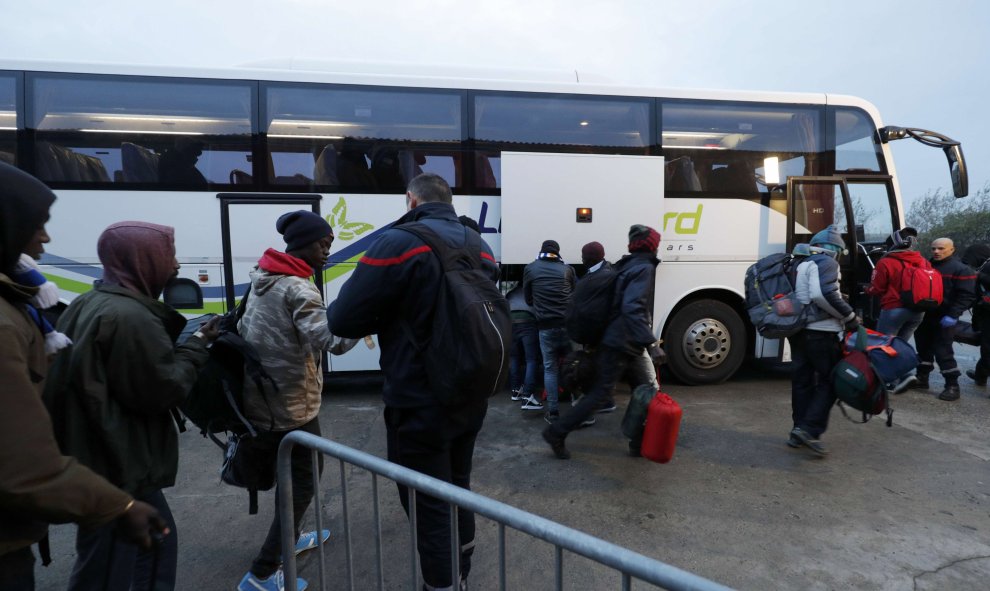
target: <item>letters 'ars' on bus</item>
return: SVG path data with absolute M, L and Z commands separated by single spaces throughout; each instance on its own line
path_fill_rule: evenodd
M 523 264 L 533 261 L 543 240 L 552 239 L 560 243 L 562 256 L 566 262 L 580 263 L 581 246 L 593 240 L 603 244 L 607 259 L 616 260 L 627 251 L 627 231 L 632 224 L 645 224 L 660 229 L 664 212 L 664 158 L 643 156 L 501 152 L 502 180 L 501 216 L 502 220 L 502 264 Z M 577 208 L 592 208 L 592 222 L 586 223 L 577 221 Z

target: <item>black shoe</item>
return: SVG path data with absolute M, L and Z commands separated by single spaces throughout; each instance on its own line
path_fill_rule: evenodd
M 974 381 L 977 386 L 985 387 L 987 384 L 987 376 L 979 374 L 974 370 L 967 370 L 966 375 Z
M 893 394 L 898 395 L 905 393 L 907 390 L 912 389 L 916 387 L 918 383 L 918 378 L 913 375 L 909 375 L 900 382 L 893 387 Z
M 916 390 L 927 390 L 930 388 L 928 375 L 916 374 L 916 383 L 910 387 Z
M 803 443 L 802 442 L 793 431 L 789 435 L 789 437 L 786 443 L 789 447 L 794 448 L 798 448 L 802 447 Z
M 791 433 L 792 436 L 797 438 L 801 443 L 819 457 L 824 457 L 828 452 L 822 442 L 818 439 L 810 435 L 808 432 L 801 428 L 794 428 Z
M 582 428 L 589 427 L 595 424 L 597 420 L 593 417 L 589 417 L 580 423 L 579 427 Z
M 559 459 L 565 460 L 570 459 L 571 456 L 569 451 L 565 448 L 565 438 L 556 436 L 549 426 L 542 431 L 542 438 L 550 445 L 555 456 Z
M 614 400 L 607 400 L 600 405 L 596 410 L 597 413 L 610 413 L 615 411 L 617 407 Z
M 946 385 L 945 388 L 938 396 L 939 399 L 945 401 L 957 401 L 960 397 L 960 389 L 958 385 Z
M 556 411 L 549 411 L 544 414 L 544 419 L 548 424 L 552 424 L 559 420 L 559 413 Z

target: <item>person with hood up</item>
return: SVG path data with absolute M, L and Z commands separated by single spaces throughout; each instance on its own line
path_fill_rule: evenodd
M 858 328 L 859 322 L 853 309 L 843 298 L 839 290 L 840 274 L 838 258 L 846 249 L 839 229 L 835 226 L 830 226 L 814 235 L 810 241 L 810 255 L 802 259 L 797 266 L 795 280 L 795 295 L 808 309 L 808 322 L 804 328 L 788 338 L 792 354 L 792 416 L 793 426 L 786 444 L 794 448 L 805 446 L 820 458 L 828 453 L 820 438 L 827 428 L 830 411 L 835 401 L 835 396 L 831 383 L 831 372 L 841 357 L 840 335 L 844 329 L 853 330 Z
M 173 410 L 189 392 L 208 356 L 207 346 L 218 336 L 217 320 L 211 320 L 180 346 L 173 344 L 187 322 L 177 311 L 158 300 L 167 282 L 177 275 L 178 268 L 172 227 L 137 221 L 125 221 L 109 225 L 98 238 L 97 253 L 103 267 L 103 279 L 93 290 L 74 299 L 59 320 L 56 327 L 75 343 L 55 359 L 44 395 L 61 449 L 136 498 L 156 507 L 173 532 L 176 526 L 162 489 L 174 486 L 178 465 L 178 440 Z M 167 536 L 155 553 L 121 545 L 110 526 L 91 529 L 79 528 L 76 538 L 77 556 L 68 588 L 74 590 L 104 588 L 169 590 L 175 587 L 177 560 L 177 537 Z
M 929 389 L 929 376 L 936 362 L 945 381 L 944 389 L 938 396 L 939 400 L 954 401 L 961 397 L 958 382 L 960 372 L 953 351 L 955 329 L 959 316 L 969 309 L 976 300 L 976 272 L 956 256 L 953 240 L 946 238 L 940 238 L 933 241 L 931 246 L 932 256 L 930 260 L 932 267 L 941 274 L 943 285 L 943 303 L 936 309 L 927 313 L 915 334 L 915 340 L 920 360 L 916 376 L 917 380 L 914 388 L 925 390 Z
M 168 533 L 167 526 L 153 507 L 135 499 L 71 457 L 62 455 L 55 438 L 50 417 L 41 400 L 48 363 L 43 335 L 34 306 L 39 293 L 38 287 L 21 284 L 12 280 L 21 253 L 40 258 L 49 239 L 45 226 L 55 196 L 46 186 L 29 175 L 9 165 L 0 163 L 0 376 L 2 408 L 0 415 L 0 589 L 7 591 L 32 591 L 34 587 L 34 558 L 30 546 L 46 537 L 48 524 L 74 522 L 85 528 L 115 527 L 123 541 L 150 547 L 153 533 Z
M 570 433 L 589 421 L 610 397 L 612 389 L 628 368 L 657 340 L 653 332 L 653 312 L 656 267 L 661 261 L 656 257 L 662 235 L 653 228 L 638 224 L 630 227 L 628 249 L 630 253 L 612 265 L 616 273 L 613 319 L 607 325 L 600 345 L 595 353 L 594 362 L 596 373 L 591 389 L 570 410 L 543 430 L 542 436 L 558 459 L 570 459 L 570 453 L 564 442 Z M 638 441 L 629 449 L 638 456 Z M 659 352 L 658 348 L 650 349 Z
M 880 297 L 881 312 L 878 321 L 877 328 L 878 332 L 899 337 L 908 342 L 924 318 L 925 312 L 905 308 L 901 298 L 901 293 L 905 288 L 905 272 L 908 267 L 932 268 L 929 262 L 918 252 L 912 249 L 913 245 L 918 233 L 914 228 L 905 227 L 890 234 L 886 241 L 887 253 L 878 261 L 871 278 L 871 282 L 865 291 L 869 295 Z
M 333 230 L 324 218 L 312 211 L 300 210 L 281 215 L 274 225 L 286 243 L 286 252 L 268 248 L 250 275 L 251 281 L 244 312 L 238 326 L 239 334 L 257 350 L 264 368 L 278 388 L 276 393 L 261 393 L 252 379 L 243 381 L 246 417 L 264 430 L 254 441 L 243 440 L 241 444 L 249 444 L 252 458 L 275 465 L 278 445 L 290 431 L 299 430 L 321 437 L 319 414 L 323 387 L 322 351 L 341 354 L 351 349 L 357 340 L 336 338 L 329 330 L 322 297 L 311 277 L 326 264 L 334 237 Z M 251 567 L 237 587 L 243 591 L 283 591 L 284 581 L 281 566 L 281 528 L 278 502 L 281 487 L 276 485 L 275 513 L 267 535 Z M 299 534 L 303 516 L 311 501 L 316 481 L 312 472 L 311 451 L 301 446 L 293 448 L 291 462 L 293 511 L 297 554 L 315 548 L 330 535 L 329 530 Z M 304 589 L 307 582 L 298 578 L 297 589 Z
M 976 296 L 972 309 L 972 323 L 975 330 L 979 331 L 980 339 L 980 357 L 975 368 L 966 371 L 966 375 L 979 386 L 986 386 L 987 378 L 990 374 L 990 244 L 984 243 L 977 243 L 968 247 L 961 258 L 963 262 L 976 270 Z

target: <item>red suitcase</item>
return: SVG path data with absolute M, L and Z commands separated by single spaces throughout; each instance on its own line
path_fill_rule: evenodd
M 649 460 L 660 463 L 668 463 L 672 458 L 675 450 L 682 414 L 682 409 L 672 398 L 659 391 L 649 404 L 641 449 L 641 455 Z

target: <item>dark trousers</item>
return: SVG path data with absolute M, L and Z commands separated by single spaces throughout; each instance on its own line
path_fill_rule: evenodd
M 953 348 L 955 327 L 944 328 L 940 325 L 940 321 L 944 314 L 937 310 L 933 312 L 927 312 L 914 336 L 920 361 L 918 375 L 926 376 L 934 370 L 934 362 L 937 362 L 941 373 L 946 380 L 947 385 L 957 383 L 960 371 L 954 358 Z
M 34 576 L 33 571 L 35 558 L 30 547 L 26 547 L 4 554 L 0 556 L 0 591 L 34 591 Z
M 312 471 L 312 458 L 310 449 L 297 445 L 291 452 L 292 497 L 295 539 L 298 538 L 303 517 L 310 504 L 318 478 L 314 479 Z M 251 567 L 252 574 L 259 578 L 268 578 L 281 566 L 281 527 L 279 509 L 280 487 L 276 484 L 275 497 L 275 513 L 267 535 L 263 544 Z M 269 451 L 272 463 L 276 461 L 276 452 L 281 441 L 290 431 L 259 433 L 259 440 L 254 444 L 256 449 Z M 315 417 L 307 423 L 295 429 L 316 435 L 322 436 L 319 420 Z M 319 470 L 322 475 L 323 457 L 319 454 Z
M 177 562 L 177 532 L 174 519 L 162 491 L 158 490 L 137 499 L 155 507 L 166 521 L 171 531 L 155 549 L 144 550 L 120 540 L 115 531 L 115 522 L 93 529 L 78 528 L 76 539 L 77 558 L 72 571 L 68 587 L 69 591 L 144 591 L 150 589 L 157 591 L 169 591 L 175 588 Z
M 550 426 L 551 432 L 559 437 L 565 437 L 593 414 L 601 407 L 603 401 L 610 399 L 613 388 L 618 381 L 624 374 L 628 366 L 635 360 L 637 356 L 615 349 L 602 346 L 595 352 L 594 361 L 596 372 L 593 384 L 585 396 L 581 397 L 579 402 Z
M 513 322 L 512 327 L 512 346 L 510 360 L 510 387 L 514 390 L 519 390 L 526 395 L 535 394 L 537 377 L 540 365 L 540 347 L 536 322 Z
M 469 489 L 475 440 L 482 426 L 487 410 L 487 400 L 456 407 L 438 406 L 411 408 L 385 407 L 388 460 L 465 489 Z M 450 504 L 425 494 L 416 493 L 417 542 L 423 578 L 427 585 L 441 588 L 453 585 L 451 578 L 452 563 L 451 559 Z M 474 548 L 475 522 L 474 513 L 458 507 L 458 534 L 460 545 L 460 578 L 467 578 Z M 409 513 L 408 488 L 399 484 L 398 490 L 404 510 Z
M 975 371 L 978 377 L 985 378 L 990 376 L 990 311 L 986 311 L 976 307 L 973 312 L 973 322 L 974 328 L 980 331 L 980 358 L 976 365 Z
M 831 384 L 831 372 L 841 357 L 841 345 L 836 333 L 810 330 L 803 330 L 789 338 L 792 355 L 792 412 L 793 426 L 802 428 L 815 438 L 819 438 L 827 429 L 830 411 L 836 399 Z

